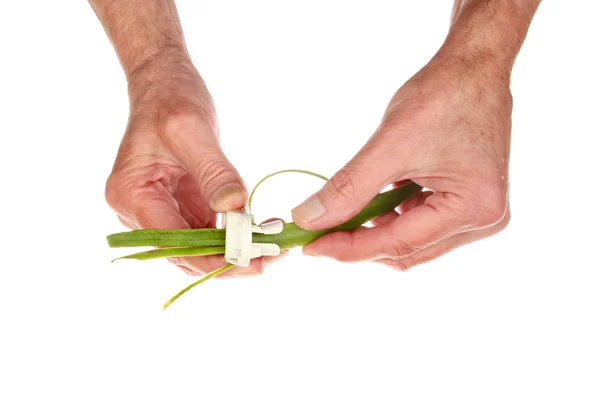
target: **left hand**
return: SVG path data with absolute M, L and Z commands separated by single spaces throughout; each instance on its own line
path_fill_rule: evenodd
M 330 257 L 342 261 L 377 261 L 401 270 L 432 260 L 460 246 L 492 235 L 503 229 L 509 221 L 508 188 L 508 173 L 512 102 L 508 73 L 491 61 L 437 56 L 397 91 L 388 107 L 379 128 L 358 154 L 316 193 L 292 211 L 294 223 L 307 230 L 328 228 L 341 224 L 357 214 L 373 197 L 387 186 L 410 180 L 433 191 L 422 192 L 392 212 L 373 221 L 375 228 L 360 228 L 352 232 L 338 232 L 324 236 L 303 249 L 305 254 Z

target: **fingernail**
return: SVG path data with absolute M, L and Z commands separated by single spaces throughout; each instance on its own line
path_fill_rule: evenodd
M 303 203 L 292 210 L 292 214 L 293 218 L 305 223 L 309 223 L 314 221 L 321 217 L 325 214 L 326 210 L 320 200 L 314 195 L 313 195 Z
M 220 188 L 213 197 L 210 204 L 212 209 L 217 212 L 222 212 L 224 211 L 243 207 L 246 200 L 246 191 L 244 187 L 238 184 L 229 184 Z
M 256 276 L 256 275 L 260 275 L 263 273 L 262 266 L 259 270 L 253 267 L 233 267 L 229 272 L 230 276 L 234 278 Z

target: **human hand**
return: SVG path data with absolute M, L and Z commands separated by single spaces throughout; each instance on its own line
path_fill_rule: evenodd
M 209 92 L 193 65 L 183 57 L 174 61 L 172 56 L 168 59 L 155 59 L 138 69 L 129 77 L 130 117 L 112 172 L 106 184 L 106 199 L 124 225 L 132 229 L 165 229 L 214 228 L 216 223 L 216 212 L 242 208 L 247 200 L 247 190 L 240 176 L 221 150 L 219 142 L 219 132 L 215 110 Z M 216 256 L 169 259 L 187 274 L 196 276 L 207 273 L 226 264 L 222 255 Z M 226 274 L 247 275 L 262 273 L 263 259 L 254 259 L 248 268 L 236 267 Z
M 338 232 L 324 236 L 303 249 L 305 254 L 331 257 L 340 261 L 376 261 L 401 270 L 432 260 L 460 246 L 489 236 L 502 230 L 509 222 L 508 177 L 512 102 L 507 71 L 485 61 L 452 58 L 439 55 L 398 90 L 388 107 L 379 128 L 357 155 L 317 192 L 292 211 L 294 223 L 305 229 L 323 229 L 341 224 L 356 214 L 378 193 L 388 185 L 410 180 L 433 191 L 424 191 L 392 212 L 373 221 L 374 228 L 360 228 L 352 232 Z

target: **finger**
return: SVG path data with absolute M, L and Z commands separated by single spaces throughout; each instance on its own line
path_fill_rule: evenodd
M 429 197 L 435 192 L 431 191 L 422 191 L 401 204 L 398 208 L 399 213 L 402 214 L 407 212 L 412 209 L 416 207 L 424 204 L 428 197 Z
M 112 208 L 119 213 L 119 219 L 128 227 L 132 229 L 186 229 L 191 228 L 180 213 L 178 203 L 160 181 L 147 183 L 147 179 L 140 178 L 138 182 L 126 182 L 134 180 L 115 173 L 110 177 L 107 183 L 107 200 Z M 210 272 L 225 264 L 224 256 L 211 256 L 207 257 L 173 258 L 168 260 L 181 268 L 189 275 L 198 275 Z
M 385 225 L 393 221 L 399 216 L 398 212 L 394 210 L 372 220 L 371 223 L 375 226 L 380 226 Z
M 404 159 L 403 154 L 399 151 L 391 157 L 389 153 L 389 145 L 384 145 L 376 135 L 362 149 L 354 158 L 339 171 L 317 192 L 300 205 L 292 210 L 292 216 L 295 223 L 302 228 L 310 230 L 328 228 L 341 224 L 357 214 L 362 209 L 384 188 L 395 180 L 402 177 L 403 172 L 398 170 L 398 159 Z
M 211 209 L 208 204 L 204 202 L 198 185 L 190 174 L 186 174 L 177 181 L 173 194 L 179 205 L 179 210 L 183 217 L 190 226 L 195 229 L 204 228 L 216 228 L 216 214 Z
M 189 225 L 179 212 L 178 204 L 160 181 L 162 176 L 160 168 L 158 174 L 154 176 L 158 181 L 154 181 L 139 176 L 133 178 L 123 174 L 116 173 L 110 176 L 107 182 L 106 193 L 106 198 L 109 204 L 118 214 L 118 219 L 129 229 L 188 229 Z M 189 267 L 187 263 L 169 260 L 190 276 L 199 276 L 200 272 Z
M 434 194 L 425 200 L 425 204 L 414 208 L 396 218 L 393 222 L 373 228 L 360 228 L 350 232 L 338 232 L 326 235 L 309 245 L 304 247 L 304 253 L 331 257 L 340 261 L 370 261 L 385 258 L 399 259 L 411 255 L 444 239 L 464 231 L 465 220 L 450 209 L 445 207 L 443 200 L 434 200 L 444 197 L 439 194 Z
M 230 278 L 240 278 L 261 275 L 264 271 L 264 266 L 262 258 L 255 258 L 250 261 L 249 267 L 241 267 L 237 266 L 224 273 L 220 275 L 223 279 Z
M 510 220 L 509 214 L 499 223 L 490 227 L 478 230 L 461 233 L 433 245 L 408 257 L 401 259 L 386 259 L 376 260 L 376 262 L 384 264 L 400 271 L 406 271 L 415 266 L 426 263 L 442 256 L 457 248 L 491 236 L 500 232 L 506 228 Z
M 223 255 L 212 255 L 210 256 L 188 257 L 179 257 L 169 258 L 168 260 L 179 267 L 187 268 L 200 275 L 204 275 L 216 270 L 226 265 L 227 263 Z M 248 267 L 235 267 L 216 277 L 217 278 L 227 279 L 233 277 L 242 277 L 258 275 L 262 274 L 264 269 L 263 262 L 259 259 L 252 259 Z
M 196 271 L 192 270 L 191 269 L 184 266 L 175 264 L 177 268 L 181 269 L 184 273 L 190 276 L 197 277 L 202 275 Z
M 375 226 L 379 226 L 387 224 L 395 220 L 400 214 L 405 213 L 411 209 L 423 204 L 427 198 L 433 194 L 433 191 L 425 191 L 419 193 L 400 205 L 397 209 L 397 211 L 388 212 L 382 216 L 375 219 L 371 222 Z M 393 187 L 396 187 L 403 185 L 395 183 Z
M 106 199 L 109 205 L 119 214 L 121 221 L 130 227 L 149 229 L 186 229 L 190 227 L 179 212 L 178 204 L 161 182 L 161 176 L 157 175 L 152 179 L 142 176 L 130 176 L 117 173 L 109 177 L 106 187 Z
M 289 255 L 289 250 L 286 250 L 281 252 L 279 256 L 266 256 L 262 258 L 262 261 L 263 269 L 269 266 L 274 263 L 279 261 Z
M 132 230 L 139 229 L 139 227 L 137 226 L 132 222 L 124 217 L 120 215 L 117 215 L 118 218 L 121 223 L 126 227 Z
M 222 212 L 232 209 L 239 209 L 245 205 L 248 195 L 247 190 L 239 174 L 226 157 L 222 151 L 215 133 L 215 127 L 204 121 L 196 111 L 169 115 L 164 124 L 164 138 L 165 144 L 173 154 L 193 177 L 200 189 L 202 202 L 209 204 L 212 210 L 216 212 Z

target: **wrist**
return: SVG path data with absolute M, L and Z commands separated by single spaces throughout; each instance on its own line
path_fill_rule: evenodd
M 186 51 L 178 48 L 167 48 L 156 53 L 142 62 L 127 75 L 128 93 L 132 105 L 143 103 L 163 101 L 168 98 L 180 97 L 207 90 L 204 83 Z
M 143 88 L 154 84 L 161 79 L 162 76 L 167 76 L 171 73 L 180 73 L 195 70 L 189 55 L 183 46 L 170 46 L 154 50 L 148 55 L 125 67 L 125 75 L 129 88 Z
M 216 132 L 216 114 L 213 101 L 207 87 L 188 55 L 179 51 L 168 50 L 162 52 L 146 62 L 127 77 L 131 120 L 143 120 L 153 123 L 166 120 L 171 116 L 192 114 L 200 117 L 204 122 L 209 123 Z
M 483 83 L 489 86 L 498 88 L 503 87 L 509 88 L 512 64 L 487 53 L 464 48 L 457 48 L 448 46 L 441 49 L 434 57 L 431 61 L 429 66 L 438 71 L 441 76 L 446 76 L 457 82 L 461 82 L 462 85 L 479 82 Z
M 534 14 L 541 0 L 476 0 L 466 1 L 462 0 L 455 3 L 461 6 L 457 8 L 448 36 L 436 57 L 453 64 L 461 63 L 483 72 L 507 79 L 510 75 L 514 62 L 524 40 Z

